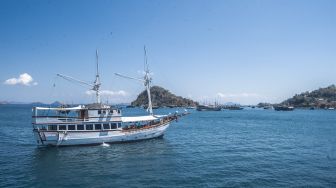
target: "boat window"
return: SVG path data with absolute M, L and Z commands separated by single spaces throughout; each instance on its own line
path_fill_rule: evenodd
M 110 125 L 108 124 L 103 124 L 103 126 L 104 130 L 109 129 L 110 129 Z
M 86 124 L 86 130 L 93 130 L 93 124 Z
M 68 130 L 76 130 L 76 126 L 74 125 L 68 125 Z
M 57 130 L 57 125 L 48 125 L 48 130 Z
M 121 123 L 118 123 L 118 128 L 121 128 Z
M 66 130 L 66 125 L 59 125 L 59 130 Z
M 101 110 L 98 110 L 98 114 L 101 114 Z
M 117 123 L 111 123 L 111 129 L 116 129 L 117 127 Z
M 101 124 L 95 124 L 95 130 L 101 130 L 102 128 Z
M 77 126 L 77 130 L 84 130 L 84 125 L 80 124 L 78 125 Z

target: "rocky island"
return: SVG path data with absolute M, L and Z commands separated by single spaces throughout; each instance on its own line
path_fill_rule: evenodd
M 192 101 L 194 100 L 187 99 L 180 96 L 177 96 L 173 94 L 168 90 L 158 86 L 152 86 L 150 90 L 151 90 L 151 95 L 152 99 L 153 107 L 165 107 L 163 106 L 172 107 L 182 107 L 195 106 L 199 103 Z M 146 106 L 148 103 L 148 99 L 147 92 L 143 90 L 138 96 L 136 100 L 131 103 L 132 106 Z
M 336 87 L 335 85 L 331 85 L 325 88 L 320 88 L 311 92 L 307 91 L 300 94 L 297 94 L 291 98 L 288 99 L 279 104 L 283 105 L 292 106 L 300 108 L 323 108 L 321 109 L 328 108 L 336 108 Z

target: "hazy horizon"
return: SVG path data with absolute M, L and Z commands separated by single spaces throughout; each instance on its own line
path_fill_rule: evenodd
M 56 77 L 57 72 L 92 83 L 95 78 L 95 50 L 99 49 L 99 57 L 102 86 L 102 101 L 113 103 L 130 103 L 144 88 L 142 84 L 114 76 L 115 72 L 141 78 L 143 69 L 143 45 L 147 47 L 149 68 L 153 73 L 153 85 L 161 86 L 177 95 L 200 102 L 206 101 L 223 103 L 232 102 L 243 104 L 256 104 L 260 102 L 278 103 L 299 93 L 329 86 L 336 83 L 335 71 L 336 67 L 336 1 L 265 1 L 261 0 L 249 1 L 125 1 L 50 1 L 35 0 L 31 1 L 0 1 L 0 23 L 2 28 L 0 32 L 0 101 L 35 102 L 51 103 L 58 100 L 67 103 L 85 103 L 94 102 L 95 97 L 87 88 Z

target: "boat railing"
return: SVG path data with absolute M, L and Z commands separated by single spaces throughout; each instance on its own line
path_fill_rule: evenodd
M 93 118 L 83 118 L 67 117 L 44 117 L 36 116 L 34 117 L 34 116 L 32 117 L 34 122 L 37 123 L 52 123 L 52 122 L 56 123 L 71 122 L 88 121 Z
M 169 123 L 175 120 L 177 120 L 178 116 L 176 115 L 171 115 L 173 116 L 168 116 L 163 118 L 158 121 L 154 122 L 150 122 L 147 124 L 140 126 L 132 125 L 123 128 L 123 131 L 130 132 L 146 129 L 149 129 L 157 127 L 168 124 Z

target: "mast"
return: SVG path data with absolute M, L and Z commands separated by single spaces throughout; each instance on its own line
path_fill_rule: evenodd
M 92 88 L 90 89 L 96 92 L 96 103 L 101 103 L 100 92 L 100 87 L 101 85 L 99 71 L 98 53 L 98 50 L 96 50 L 96 78 L 93 84 L 74 78 L 73 77 L 60 74 L 58 74 L 56 75 L 62 78 L 71 82 L 76 82 L 82 85 L 88 86 Z
M 149 68 L 147 61 L 147 57 L 146 48 L 144 45 L 144 70 L 145 74 L 143 78 L 143 79 L 136 78 L 127 76 L 121 74 L 115 73 L 115 75 L 125 78 L 135 80 L 143 83 L 146 89 L 148 97 L 148 107 L 147 109 L 150 115 L 153 115 L 152 103 L 150 91 L 150 85 L 152 78 L 151 80 Z
M 144 65 L 145 73 L 144 80 L 144 84 L 146 88 L 148 97 L 148 108 L 150 115 L 153 115 L 152 105 L 150 89 L 150 84 L 151 80 L 149 72 L 149 68 L 148 66 L 147 59 L 146 46 L 144 46 Z
M 96 78 L 94 84 L 93 90 L 96 91 L 96 101 L 97 103 L 101 103 L 100 94 L 100 88 L 101 82 L 100 84 L 99 68 L 98 53 L 98 49 L 96 49 Z

